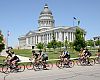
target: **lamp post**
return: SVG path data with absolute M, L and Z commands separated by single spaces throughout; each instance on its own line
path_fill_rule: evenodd
M 100 37 L 98 37 L 98 43 L 100 49 Z
M 96 47 L 95 42 L 96 38 L 95 40 L 95 36 L 93 39 L 94 39 L 93 43 L 94 41 L 94 49 Z
M 67 39 L 67 35 L 66 37 L 66 41 L 65 39 L 64 46 L 67 51 L 67 42 L 68 44 Z

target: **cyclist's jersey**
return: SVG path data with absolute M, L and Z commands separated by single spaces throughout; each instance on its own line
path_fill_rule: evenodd
M 12 58 L 12 54 L 10 53 L 8 53 L 7 58 L 7 60 L 10 60 Z
M 20 61 L 19 57 L 15 55 L 16 56 L 12 56 L 14 57 L 9 61 L 13 62 L 12 61 L 16 60 L 16 62 L 19 62 Z
M 66 51 L 62 54 L 64 54 L 64 58 L 68 58 L 69 60 L 70 56 L 70 55 L 68 51 Z
M 41 54 L 43 58 L 48 57 L 48 55 L 47 54 L 43 52 L 42 54 Z
M 32 55 L 36 57 L 34 58 L 37 59 L 39 55 L 40 54 L 35 53 Z
M 48 60 L 48 55 L 46 53 L 42 52 L 41 57 L 42 55 L 42 61 L 44 61 Z
M 64 55 L 68 56 L 69 54 L 70 53 L 66 51 L 65 50 Z
M 89 58 L 92 54 L 88 51 L 85 51 L 84 57 L 85 56 L 89 56 Z

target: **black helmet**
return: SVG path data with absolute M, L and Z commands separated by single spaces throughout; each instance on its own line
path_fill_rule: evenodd
M 43 50 L 39 50 L 40 54 L 42 51 Z
M 32 52 L 33 53 L 35 53 L 34 49 Z
M 6 53 L 9 53 L 9 50 L 6 50 Z

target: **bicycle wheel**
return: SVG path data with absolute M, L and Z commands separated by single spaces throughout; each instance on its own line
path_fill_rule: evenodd
M 0 64 L 0 72 L 2 72 L 2 66 L 4 65 Z
M 9 65 L 2 65 L 2 72 L 7 74 L 10 73 L 11 69 L 10 69 Z
M 98 60 L 98 64 L 100 64 L 100 58 L 98 58 L 97 62 Z
M 23 72 L 25 69 L 25 65 L 21 63 L 19 64 L 17 64 L 17 66 L 16 70 L 19 72 Z
M 77 60 L 76 63 L 78 66 L 81 66 L 81 60 Z
M 30 62 L 26 64 L 26 67 L 29 71 L 30 70 L 34 69 L 33 64 L 34 63 Z
M 41 62 L 37 63 L 35 63 L 34 62 L 33 67 L 35 71 L 43 70 L 43 66 Z
M 46 69 L 50 69 L 48 70 L 52 69 L 53 65 L 51 62 L 49 62 L 44 65 L 46 65 Z
M 68 65 L 71 69 L 74 65 L 74 61 L 73 60 L 69 60 Z
M 93 59 L 90 59 L 89 61 L 91 66 L 92 64 L 92 67 L 95 63 L 95 60 Z
M 98 64 L 100 64 L 100 58 L 98 57 L 95 58 L 95 63 Z
M 61 69 L 62 68 L 64 68 L 64 65 L 62 61 L 58 60 L 56 63 L 56 66 Z

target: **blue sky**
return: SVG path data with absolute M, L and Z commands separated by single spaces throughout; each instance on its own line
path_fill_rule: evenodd
M 99 36 L 100 34 L 100 26 L 99 28 L 100 20 L 100 0 L 0 0 L 0 28 L 2 31 L 5 37 L 6 37 L 8 29 L 10 31 L 9 42 L 9 46 L 14 46 L 18 44 L 18 37 L 22 35 L 25 35 L 28 31 L 33 30 L 37 30 L 38 28 L 38 21 L 37 21 L 41 11 L 42 11 L 45 3 L 47 3 L 49 7 L 49 8 L 52 12 L 55 20 L 55 26 L 73 26 L 73 17 L 80 19 L 80 24 L 81 28 L 85 29 L 87 33 L 86 35 L 86 39 L 91 39 L 95 36 Z M 75 24 L 76 25 L 77 25 L 76 21 Z

